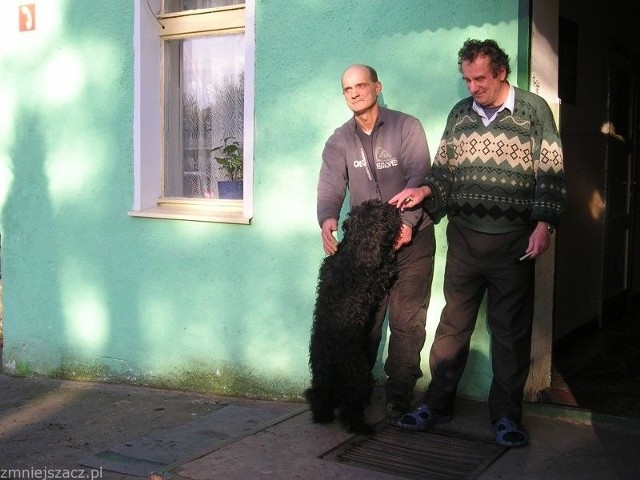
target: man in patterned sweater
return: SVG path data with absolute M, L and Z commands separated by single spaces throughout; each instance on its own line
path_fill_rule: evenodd
M 452 419 L 458 383 L 463 373 L 469 353 L 470 342 L 483 296 L 487 293 L 487 323 L 491 336 L 491 356 L 493 376 L 488 399 L 490 420 L 496 441 L 503 446 L 518 447 L 528 444 L 528 434 L 521 424 L 523 391 L 529 371 L 534 297 L 534 259 L 548 249 L 550 236 L 566 203 L 566 193 L 561 142 L 549 105 L 536 94 L 513 87 L 506 81 L 510 72 L 508 55 L 492 40 L 467 40 L 459 52 L 458 64 L 471 96 L 457 103 L 450 112 L 431 172 L 421 187 L 405 189 L 389 202 L 408 210 L 422 205 L 431 212 L 436 220 L 445 214 L 448 218 L 447 234 L 448 248 L 444 282 L 445 304 L 430 353 L 431 381 L 419 408 L 398 419 L 399 427 L 411 430 L 422 430 Z

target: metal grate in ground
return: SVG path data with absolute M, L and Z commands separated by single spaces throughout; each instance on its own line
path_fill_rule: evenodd
M 496 444 L 490 436 L 482 437 L 466 432 L 455 431 L 445 427 L 437 427 L 425 432 L 416 432 L 404 431 L 395 427 L 389 427 L 370 437 L 356 436 L 325 454 L 321 457 L 333 461 L 387 473 L 410 479 L 455 480 L 470 480 L 475 478 L 502 455 L 507 449 Z

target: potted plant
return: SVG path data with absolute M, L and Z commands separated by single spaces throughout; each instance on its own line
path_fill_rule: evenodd
M 227 137 L 223 140 L 223 144 L 216 147 L 211 150 L 213 156 L 224 173 L 227 179 L 218 182 L 218 186 L 219 198 L 230 199 L 243 199 L 243 156 L 242 143 L 237 140 L 233 137 Z

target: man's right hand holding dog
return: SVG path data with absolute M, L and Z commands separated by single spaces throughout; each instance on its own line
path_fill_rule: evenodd
M 338 243 L 337 239 L 334 237 L 333 232 L 336 232 L 338 228 L 337 223 L 337 219 L 332 218 L 328 218 L 323 221 L 322 226 L 321 233 L 323 244 L 323 249 L 327 255 L 332 255 L 337 252 Z
M 407 225 L 403 223 L 400 232 L 399 232 L 394 244 L 394 250 L 399 250 L 403 246 L 411 243 L 412 237 L 412 228 Z

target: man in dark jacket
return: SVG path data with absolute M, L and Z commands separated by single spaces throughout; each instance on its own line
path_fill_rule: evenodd
M 317 211 L 325 254 L 336 253 L 337 241 L 334 235 L 338 228 L 339 214 L 348 189 L 351 208 L 371 198 L 387 201 L 404 189 L 419 186 L 430 171 L 429 149 L 423 127 L 417 119 L 407 114 L 382 107 L 377 102 L 382 89 L 375 70 L 367 65 L 351 65 L 342 75 L 342 91 L 353 116 L 333 133 L 326 143 L 323 153 L 317 192 Z M 417 379 L 423 375 L 420 366 L 420 354 L 425 341 L 426 314 L 430 298 L 435 242 L 433 223 L 420 207 L 402 210 L 403 227 L 397 242 L 399 277 L 382 305 L 370 335 L 371 368 L 376 361 L 385 316 L 388 309 L 390 333 L 387 359 L 385 363 L 387 403 L 387 411 L 392 418 L 407 411 Z

